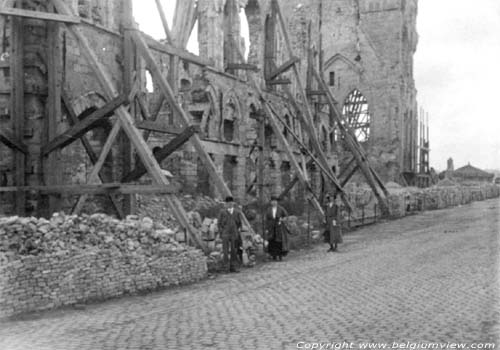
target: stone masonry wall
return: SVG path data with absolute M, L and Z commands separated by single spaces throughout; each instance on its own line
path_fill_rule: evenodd
M 176 232 L 153 223 L 149 218 L 139 219 L 131 217 L 124 221 L 119 221 L 100 214 L 79 217 L 54 214 L 51 220 L 13 217 L 0 218 L 0 318 L 20 313 L 43 310 L 96 300 L 102 300 L 126 294 L 131 294 L 159 289 L 169 286 L 193 282 L 205 278 L 207 273 L 207 264 L 205 255 L 199 250 L 177 243 L 173 238 Z

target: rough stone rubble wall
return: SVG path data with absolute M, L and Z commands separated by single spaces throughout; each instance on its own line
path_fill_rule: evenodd
M 48 309 L 96 300 L 102 300 L 126 294 L 133 294 L 196 281 L 205 278 L 207 274 L 207 261 L 202 251 L 178 243 L 175 239 L 176 229 L 169 228 L 148 218 L 140 219 L 131 215 L 125 220 L 117 220 L 102 214 L 71 216 L 56 213 L 48 220 L 42 218 L 0 217 L 0 317 L 21 313 Z
M 403 217 L 409 214 L 420 211 L 450 208 L 471 203 L 477 201 L 500 197 L 500 187 L 493 184 L 485 183 L 477 183 L 476 185 L 466 186 L 433 186 L 429 188 L 421 189 L 413 187 L 401 187 L 390 183 L 388 189 L 390 194 L 388 200 L 391 217 L 396 218 Z M 363 215 L 367 218 L 371 218 L 376 215 L 380 216 L 380 211 L 377 207 L 377 202 L 369 188 L 365 187 L 360 187 L 350 186 L 346 189 L 350 200 L 355 207 L 355 211 L 352 216 L 360 219 Z
M 123 295 L 154 290 L 164 287 L 198 281 L 206 276 L 206 260 L 201 251 L 189 251 L 158 258 L 153 260 L 141 255 L 126 255 L 110 250 L 96 250 L 73 255 L 65 254 L 41 256 L 24 256 L 17 260 L 0 266 L 0 318 L 20 313 L 44 310 L 96 300 L 102 300 Z

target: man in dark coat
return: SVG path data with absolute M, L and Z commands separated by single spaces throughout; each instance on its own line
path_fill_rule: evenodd
M 331 196 L 327 196 L 327 205 L 325 209 L 325 219 L 326 221 L 325 234 L 327 242 L 330 244 L 330 248 L 327 252 L 333 252 L 337 250 L 337 244 L 341 243 L 343 242 L 340 222 L 339 223 L 340 213 L 340 209 L 336 202 L 336 195 Z
M 223 245 L 223 260 L 225 268 L 231 272 L 239 272 L 237 265 L 238 261 L 237 257 L 240 239 L 240 230 L 242 226 L 241 213 L 234 206 L 234 200 L 231 196 L 225 198 L 225 208 L 220 211 L 218 218 L 218 229 Z
M 271 199 L 271 206 L 267 209 L 265 217 L 266 227 L 266 235 L 268 242 L 268 253 L 272 256 L 273 260 L 279 259 L 281 261 L 283 256 L 286 256 L 288 252 L 288 233 L 283 220 L 288 215 L 285 209 L 278 205 L 278 198 L 274 195 Z

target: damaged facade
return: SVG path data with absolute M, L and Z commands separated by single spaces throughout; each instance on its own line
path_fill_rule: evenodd
M 270 0 L 186 0 L 178 3 L 171 31 L 175 43 L 150 45 L 155 61 L 171 84 L 178 101 L 190 113 L 191 123 L 197 127 L 201 141 L 227 186 L 240 203 L 247 203 L 257 198 L 260 190 L 267 198 L 272 194 L 281 194 L 294 179 L 295 173 L 288 157 L 263 112 L 262 99 L 249 85 L 247 74 L 252 74 L 265 89 L 265 97 L 273 103 L 275 113 L 288 127 L 283 126 L 283 133 L 308 174 L 312 189 L 318 197 L 331 186 L 314 164 L 306 163 L 292 133 L 301 136 L 305 145 L 311 141 L 303 129 L 284 89 L 286 85 L 300 104 L 299 89 L 289 70 L 271 77 L 287 60 L 285 35 L 279 28 Z M 309 71 L 315 69 L 321 72 L 346 120 L 367 152 L 370 162 L 383 180 L 401 182 L 404 175 L 417 173 L 417 115 L 416 92 L 413 79 L 413 58 L 418 38 L 416 31 L 417 0 L 291 0 L 279 2 L 297 65 L 314 113 L 314 125 L 329 166 L 338 175 L 348 165 L 349 156 L 341 136 L 332 119 L 330 109 Z M 105 144 L 116 116 L 104 116 L 75 141 L 50 150 L 51 142 L 74 124 L 102 108 L 108 100 L 71 33 L 57 22 L 13 16 L 0 16 L 0 36 L 2 43 L 0 58 L 0 127 L 26 147 L 24 151 L 0 142 L 0 178 L 2 187 L 85 184 L 93 164 L 88 149 L 98 155 Z M 120 94 L 134 88 L 126 67 L 132 64 L 137 70 L 141 100 L 130 103 L 129 110 L 154 153 L 176 138 L 181 128 L 176 114 L 162 96 L 159 82 L 155 80 L 149 92 L 147 87 L 148 75 L 154 75 L 135 54 L 127 63 L 127 53 L 137 49 L 125 39 L 132 26 L 130 1 L 64 0 L 81 19 L 81 28 Z M 194 146 L 188 142 L 164 159 L 160 165 L 172 173 L 174 182 L 181 193 L 198 193 L 222 197 Z M 0 194 L 0 214 L 48 215 L 48 211 L 71 210 L 76 199 L 74 194 L 33 192 L 4 192 Z M 121 182 L 139 161 L 125 135 L 119 135 L 99 175 L 102 182 Z M 134 212 L 133 196 L 102 196 L 97 204 L 112 211 L 117 205 L 123 213 Z M 199 57 L 186 54 L 180 59 L 168 54 L 176 50 L 184 50 L 195 22 L 198 23 Z M 240 10 L 246 14 L 250 33 L 247 64 L 253 66 L 242 69 L 238 53 L 246 50 L 241 34 Z M 37 11 L 52 11 L 45 1 L 22 1 L 21 9 Z M 302 203 L 306 187 L 299 183 L 285 196 Z M 48 92 L 58 84 L 62 85 L 62 96 Z M 13 61 L 21 52 L 24 58 L 22 64 Z M 147 183 L 152 181 L 145 175 L 138 182 Z M 63 96 L 67 103 L 57 104 Z M 363 181 L 359 175 L 351 181 Z

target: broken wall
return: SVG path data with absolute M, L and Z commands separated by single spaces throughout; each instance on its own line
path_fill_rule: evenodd
M 53 35 L 57 36 L 58 48 L 54 50 L 61 67 L 59 79 L 64 82 L 62 89 L 68 95 L 72 108 L 80 119 L 106 104 L 104 93 L 72 34 L 61 24 L 57 30 L 49 22 L 23 18 L 24 82 L 25 97 L 24 132 L 23 142 L 28 146 L 29 152 L 25 161 L 25 182 L 26 186 L 54 184 L 72 184 L 85 183 L 92 166 L 80 139 L 61 150 L 52 152 L 57 169 L 48 169 L 48 158 L 42 155 L 42 147 L 47 143 L 48 107 L 48 82 L 49 46 Z M 101 63 L 112 77 L 112 81 L 120 91 L 122 87 L 123 44 L 120 30 L 123 30 L 124 6 L 123 1 L 71 0 L 66 2 L 85 22 L 81 26 L 83 34 L 87 38 Z M 0 79 L 0 90 L 1 127 L 12 130 L 13 126 L 9 102 L 11 85 L 10 78 L 10 59 L 9 54 L 12 44 L 10 29 L 12 17 L 0 16 L 0 35 L 3 39 Z M 0 173 L 3 186 L 13 186 L 17 183 L 14 178 L 15 170 L 12 152 L 0 143 Z M 99 154 L 111 128 L 111 122 L 103 122 L 86 134 L 95 153 Z M 104 171 L 113 179 L 119 178 L 121 159 L 120 148 L 118 144 L 113 149 L 105 164 Z M 36 193 L 28 192 L 27 196 L 26 215 L 38 215 L 43 212 L 45 200 Z M 0 212 L 13 215 L 13 196 L 1 193 Z M 71 126 L 64 108 L 59 120 L 55 120 L 57 136 L 62 133 Z M 48 11 L 46 3 L 39 1 L 23 2 L 23 9 L 42 11 Z M 70 200 L 58 200 L 60 210 L 69 210 L 74 199 Z

